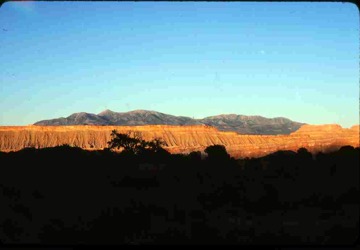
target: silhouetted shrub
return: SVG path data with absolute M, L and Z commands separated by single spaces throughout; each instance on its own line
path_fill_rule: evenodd
M 203 151 L 208 154 L 207 158 L 208 160 L 217 162 L 218 161 L 230 160 L 230 156 L 227 152 L 225 146 L 221 145 L 211 145 L 213 146 L 209 146 Z
M 190 153 L 189 152 L 188 156 L 190 160 L 195 161 L 200 161 L 201 159 L 201 152 L 199 151 L 195 151 Z

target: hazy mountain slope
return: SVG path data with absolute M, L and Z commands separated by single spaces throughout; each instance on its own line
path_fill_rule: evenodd
M 34 125 L 52 126 L 53 125 L 112 125 L 111 121 L 110 121 L 103 117 L 93 114 L 82 112 L 78 113 L 75 113 L 66 118 L 60 118 L 47 120 L 43 120 L 35 123 Z
M 278 117 L 280 118 L 267 118 L 259 116 L 247 116 L 241 115 L 231 114 L 229 115 L 222 115 L 207 117 L 200 120 L 203 123 L 208 125 L 213 126 L 223 131 L 233 131 L 237 132 L 241 134 L 280 134 L 289 134 L 295 131 L 301 127 L 304 123 L 295 122 L 290 120 L 286 118 Z
M 193 119 L 189 117 L 168 115 L 160 112 L 144 110 L 138 110 L 127 112 L 115 112 L 110 110 L 106 110 L 98 114 L 82 113 L 76 113 L 66 118 L 61 118 L 36 122 L 34 125 L 40 125 L 44 126 L 55 125 L 120 125 L 125 126 L 148 125 L 200 125 L 202 124 L 212 126 L 222 131 L 233 131 L 242 134 L 256 134 L 263 135 L 289 134 L 297 130 L 304 123 L 295 122 L 285 118 L 267 118 L 259 116 L 247 116 L 234 114 L 213 116 L 200 119 Z
M 141 110 L 137 110 L 128 112 L 115 112 L 110 110 L 106 110 L 98 114 L 98 116 L 104 118 L 108 120 L 113 124 L 118 125 L 191 125 L 202 124 L 195 120 L 188 117 L 170 115 L 154 111 Z

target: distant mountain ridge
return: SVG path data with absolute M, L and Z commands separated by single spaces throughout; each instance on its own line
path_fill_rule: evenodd
M 86 113 L 85 112 L 75 113 L 65 118 L 63 117 L 54 119 L 38 121 L 33 125 L 48 126 L 85 125 L 140 126 L 138 125 L 205 125 L 212 126 L 222 131 L 232 131 L 241 134 L 275 135 L 280 134 L 289 134 L 299 129 L 304 123 L 296 122 L 283 117 L 271 118 L 267 118 L 260 116 L 249 116 L 233 114 L 225 114 L 206 117 L 202 119 L 195 119 L 183 116 L 176 116 L 154 111 L 144 110 L 137 110 L 126 112 L 115 112 L 107 109 L 98 114 Z

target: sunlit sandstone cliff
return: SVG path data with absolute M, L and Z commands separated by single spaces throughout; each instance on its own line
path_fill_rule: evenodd
M 142 132 L 143 138 L 146 140 L 156 138 L 154 137 L 162 138 L 168 145 L 165 149 L 172 153 L 186 153 L 197 150 L 202 151 L 209 145 L 220 144 L 225 146 L 230 155 L 236 158 L 241 157 L 259 157 L 280 150 L 291 150 L 295 151 L 303 146 L 312 152 L 335 150 L 345 145 L 350 145 L 355 147 L 359 147 L 359 124 L 348 129 L 345 129 L 338 125 L 304 125 L 298 130 L 288 135 L 240 135 L 235 132 L 223 132 L 219 131 L 215 128 L 203 125 L 181 126 L 159 125 L 131 126 L 105 126 L 79 125 L 77 126 L 6 126 L 0 127 L 0 151 L 6 152 L 19 150 L 25 147 L 33 147 L 37 148 L 52 147 L 65 144 L 76 146 L 90 150 L 107 148 L 107 143 L 110 139 L 111 130 L 115 129 L 119 132 L 125 132 L 130 130 Z

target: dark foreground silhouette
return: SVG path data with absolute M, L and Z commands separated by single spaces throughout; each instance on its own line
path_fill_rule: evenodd
M 359 235 L 359 149 L 347 146 L 334 153 L 312 155 L 302 148 L 298 152 L 280 151 L 262 158 L 236 160 L 229 157 L 223 146 L 214 146 L 207 148 L 208 157 L 202 158 L 200 152 L 194 152 L 188 155 L 170 155 L 165 150 L 149 151 L 135 154 L 124 151 L 119 154 L 109 150 L 99 151 L 87 151 L 67 146 L 44 149 L 27 149 L 11 153 L 0 153 L 0 239 L 3 244 L 19 243 L 28 244 L 36 243 L 53 244 L 279 244 L 299 245 L 304 244 L 318 245 L 323 244 L 353 244 Z

